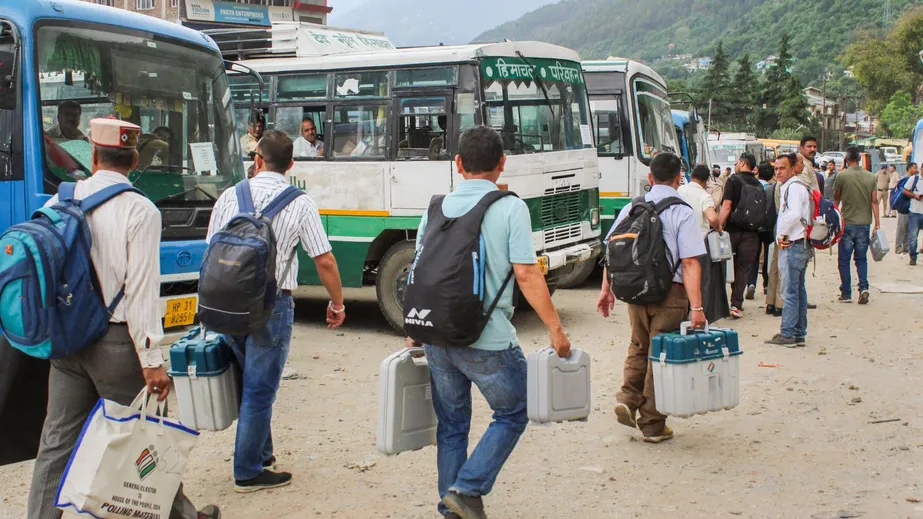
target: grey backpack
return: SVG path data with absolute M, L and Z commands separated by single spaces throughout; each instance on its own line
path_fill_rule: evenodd
M 207 329 L 228 335 L 245 336 L 261 328 L 270 318 L 279 293 L 276 272 L 276 239 L 271 226 L 271 220 L 286 206 L 304 193 L 294 186 L 289 186 L 269 203 L 260 213 L 255 210 L 247 179 L 236 186 L 239 214 L 233 217 L 222 230 L 214 234 L 205 253 L 200 272 L 198 292 L 199 298 L 199 320 Z M 291 266 L 291 261 L 282 274 L 283 280 Z

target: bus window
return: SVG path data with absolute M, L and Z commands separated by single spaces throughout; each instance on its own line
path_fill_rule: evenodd
M 644 79 L 636 78 L 633 82 L 635 93 L 635 99 L 640 149 L 638 150 L 640 159 L 646 163 L 653 157 L 654 152 L 661 150 L 670 151 L 675 153 L 679 151 L 676 142 L 676 136 L 669 105 L 666 99 L 666 94 L 659 86 Z
M 387 144 L 387 109 L 385 105 L 361 105 L 357 106 L 339 106 L 334 109 L 332 146 L 334 159 L 363 158 L 372 158 L 379 159 L 386 158 Z
M 620 157 L 624 155 L 623 140 L 619 113 L 614 111 L 596 111 L 597 153 L 601 156 L 615 156 Z
M 22 118 L 21 105 L 18 101 L 20 79 L 11 75 L 19 66 L 14 67 L 14 63 L 18 64 L 18 58 L 14 45 L 14 40 L 11 33 L 12 27 L 5 22 L 0 21 L 0 181 L 20 180 L 24 179 L 24 173 L 22 135 Z M 11 223 L 3 220 L 4 226 Z
M 325 106 L 317 107 L 276 107 L 274 117 L 274 129 L 285 132 L 293 141 L 294 147 L 293 159 L 298 160 L 323 158 L 325 152 L 323 131 L 326 118 Z
M 335 74 L 334 87 L 334 96 L 339 99 L 386 98 L 389 96 L 389 75 L 387 71 L 373 71 L 369 72 L 344 72 Z
M 300 74 L 302 75 L 282 76 L 278 76 L 278 91 L 276 99 L 279 101 L 323 100 L 327 98 L 327 84 L 328 82 L 326 74 Z
M 396 71 L 395 83 L 396 87 L 403 88 L 430 87 L 437 86 L 453 86 L 457 84 L 458 80 L 458 72 L 457 67 L 452 67 L 421 69 L 414 69 L 400 70 Z
M 450 158 L 447 149 L 447 130 L 448 122 L 447 99 L 443 97 L 416 97 L 399 99 L 397 103 L 398 116 L 397 159 L 411 159 L 446 160 Z

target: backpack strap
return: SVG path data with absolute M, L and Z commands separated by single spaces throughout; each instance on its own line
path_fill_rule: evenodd
M 519 196 L 511 191 L 503 191 L 497 190 L 491 191 L 484 195 L 469 213 L 474 212 L 475 215 L 480 211 L 478 226 L 482 224 L 484 216 L 491 205 L 495 202 L 508 196 Z M 488 320 L 496 308 L 500 299 L 508 286 L 514 275 L 512 267 L 487 310 L 485 314 L 485 322 Z M 483 275 L 486 275 L 486 269 L 487 261 L 484 257 L 485 269 Z
M 76 183 L 74 182 L 63 182 L 58 185 L 58 197 L 59 201 L 72 201 L 74 198 Z
M 145 194 L 130 184 L 126 183 L 119 183 L 100 190 L 93 194 L 83 199 L 76 201 L 83 212 L 88 213 L 92 211 L 109 200 L 122 193 L 129 192 L 133 192 L 145 197 Z M 73 199 L 72 193 L 69 199 Z
M 675 205 L 683 205 L 692 208 L 685 201 L 678 197 L 671 196 L 666 198 L 665 198 L 655 204 L 655 210 L 658 215 L 668 208 Z
M 271 220 L 288 205 L 297 198 L 305 194 L 303 191 L 295 186 L 290 185 L 266 205 L 261 212 L 261 215 L 266 218 Z
M 256 212 L 253 201 L 248 178 L 235 185 L 235 189 L 238 205 L 238 209 L 239 213 L 252 214 Z

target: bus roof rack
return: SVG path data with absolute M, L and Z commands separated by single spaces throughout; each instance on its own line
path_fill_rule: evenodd
M 270 28 L 224 29 L 213 29 L 203 31 L 216 42 L 224 58 L 237 61 L 247 59 L 281 57 L 312 57 L 339 54 L 394 50 L 396 46 L 382 33 L 336 28 L 303 22 L 273 22 Z

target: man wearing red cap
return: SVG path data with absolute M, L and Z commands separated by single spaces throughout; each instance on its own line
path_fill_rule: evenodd
M 99 279 L 102 295 L 107 306 L 124 293 L 111 315 L 109 330 L 102 339 L 73 355 L 51 361 L 48 408 L 34 469 L 28 504 L 28 519 L 59 519 L 63 513 L 54 506 L 56 493 L 66 465 L 85 421 L 100 397 L 128 406 L 145 386 L 162 401 L 167 397 L 171 383 L 163 365 L 164 359 L 159 345 L 163 337 L 159 299 L 160 283 L 159 247 L 161 239 L 161 214 L 152 202 L 138 193 L 124 192 L 110 199 L 86 217 L 92 239 L 91 258 Z M 76 183 L 74 199 L 83 199 L 110 186 L 129 182 L 128 175 L 138 164 L 139 156 L 136 149 L 141 129 L 132 123 L 111 119 L 90 120 L 92 148 L 91 161 L 92 177 Z M 198 513 L 180 486 L 169 519 L 218 519 L 221 512 L 212 504 Z M 57 194 L 46 206 L 57 203 Z

